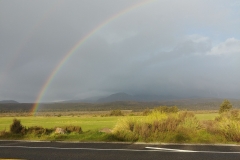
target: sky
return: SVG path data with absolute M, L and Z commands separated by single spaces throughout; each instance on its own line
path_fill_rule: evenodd
M 133 95 L 166 95 L 185 98 L 198 97 L 231 98 L 240 99 L 240 0 L 117 0 L 37 0 L 33 1 L 25 0 L 0 0 L 0 100 L 15 100 L 19 102 L 52 102 L 110 95 L 114 93 L 123 92 Z

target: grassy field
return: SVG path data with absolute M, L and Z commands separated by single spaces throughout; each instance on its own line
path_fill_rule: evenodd
M 124 116 L 117 116 L 105 117 L 97 116 L 99 117 L 91 116 L 86 116 L 78 117 L 66 116 L 56 117 L 51 117 L 0 117 L 0 131 L 3 130 L 9 131 L 9 127 L 12 122 L 14 118 L 21 120 L 22 125 L 27 126 L 25 127 L 36 126 L 41 126 L 45 128 L 51 128 L 65 126 L 72 125 L 77 126 L 81 126 L 83 131 L 94 130 L 99 130 L 104 128 L 108 128 L 112 129 L 116 124 L 118 120 L 119 119 L 123 117 Z M 215 117 L 218 116 L 218 113 L 195 113 L 196 117 L 200 120 L 214 120 Z M 138 116 L 136 117 L 142 118 L 142 116 Z
M 104 128 L 113 128 L 117 121 L 119 117 L 74 117 L 66 116 L 63 116 L 59 117 L 14 117 L 15 118 L 21 120 L 22 125 L 27 126 L 25 127 L 36 126 L 41 126 L 45 128 L 51 128 L 64 126 L 71 125 L 77 126 L 81 126 L 83 131 L 94 130 L 96 130 Z M 13 120 L 13 117 L 0 117 L 0 131 L 6 129 L 6 131 L 9 131 L 9 127 Z
M 154 110 L 148 113 L 150 114 L 144 116 L 137 113 L 125 114 L 125 116 L 110 116 L 111 114 L 71 116 L 27 116 L 5 117 L 0 117 L 0 139 L 12 139 L 38 140 L 63 141 L 67 140 L 72 141 L 106 141 L 110 142 L 115 141 L 138 142 L 153 142 L 176 143 L 240 143 L 240 111 L 236 110 L 231 112 L 227 112 L 222 114 L 218 114 L 217 111 L 204 111 L 198 112 L 194 111 L 183 111 L 172 113 L 162 112 L 158 110 Z M 10 133 L 10 126 L 13 122 L 13 118 L 20 120 L 23 127 L 20 127 L 20 130 L 16 130 L 12 128 Z M 63 135 L 55 132 L 55 127 L 59 127 L 66 131 Z M 15 128 L 18 126 L 15 119 L 14 124 Z M 77 131 L 75 127 L 81 129 Z M 67 126 L 69 130 L 65 128 Z M 162 109 L 167 109 L 163 107 Z
M 197 114 L 194 115 L 201 121 L 202 120 L 214 120 L 215 118 L 216 117 L 220 114 L 217 113 L 199 113 Z

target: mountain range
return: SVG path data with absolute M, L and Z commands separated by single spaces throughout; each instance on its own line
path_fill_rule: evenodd
M 160 95 L 162 96 L 156 95 L 143 95 L 145 94 L 139 95 L 132 95 L 122 92 L 118 92 L 120 93 L 115 93 L 108 96 L 95 97 L 91 97 L 84 99 L 77 99 L 69 100 L 58 102 L 52 102 L 53 103 L 94 103 L 98 103 L 125 102 L 149 102 L 176 101 L 189 99 L 193 100 L 192 99 L 198 100 L 196 99 L 221 99 L 223 98 L 219 98 L 209 97 L 210 98 L 202 97 L 179 97 L 168 95 Z M 0 100 L 0 104 L 15 104 L 19 103 L 19 102 L 12 100 L 2 100 L 1 102 Z M 47 102 L 47 103 L 51 103 L 51 102 Z
M 0 100 L 0 104 L 4 104 L 11 103 L 12 104 L 19 103 L 19 102 L 12 100 L 2 100 L 1 102 Z
M 109 102 L 126 101 L 133 101 L 142 102 L 159 101 L 166 100 L 181 99 L 178 97 L 170 96 L 166 95 L 162 96 L 152 95 L 132 95 L 125 93 L 121 92 L 119 93 L 111 94 L 111 95 L 103 97 L 95 97 L 84 99 L 75 100 L 63 101 L 63 103 L 67 103 L 65 102 L 72 103 L 77 103 L 81 102 L 90 103 L 105 103 Z

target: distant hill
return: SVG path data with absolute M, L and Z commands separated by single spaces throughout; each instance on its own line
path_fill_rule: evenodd
M 121 101 L 93 103 L 82 103 L 84 102 L 76 103 L 43 103 L 39 105 L 38 111 L 48 111 L 50 112 L 61 111 L 65 112 L 70 111 L 99 111 L 119 109 L 123 110 L 127 110 L 142 111 L 143 109 L 150 108 L 150 109 L 159 106 L 174 106 L 176 105 L 179 109 L 186 110 L 218 110 L 220 105 L 223 101 L 225 99 L 207 98 L 194 98 L 192 99 L 181 99 L 173 100 L 151 101 L 146 102 L 132 101 Z M 0 103 L 0 112 L 31 112 L 34 104 L 28 103 Z M 227 99 L 233 104 L 233 108 L 238 109 L 240 109 L 240 100 L 238 99 Z M 109 97 L 117 98 L 122 97 L 120 98 L 127 100 L 125 99 L 133 96 L 129 96 L 126 94 L 115 94 Z
M 151 102 L 156 101 L 169 100 L 180 99 L 177 97 L 165 95 L 164 96 L 152 95 L 131 95 L 124 93 L 116 93 L 114 94 L 113 94 L 104 98 L 101 98 L 95 102 L 113 102 L 124 101 L 128 101 L 145 102 Z
M 124 93 L 116 93 L 114 94 L 113 94 L 104 98 L 101 98 L 96 101 L 99 102 L 109 102 L 124 101 L 134 101 L 135 99 L 134 97 L 128 94 Z
M 103 98 L 103 96 L 99 96 L 97 97 L 93 97 L 82 99 L 76 99 L 70 100 L 59 102 L 60 103 L 93 103 L 97 102 L 100 98 Z
M 19 103 L 19 102 L 12 100 L 2 100 L 1 102 L 0 100 L 0 104 L 4 104 L 11 103 L 12 104 Z
M 182 99 L 179 97 L 177 97 L 169 95 L 150 95 L 146 94 L 136 95 L 131 95 L 123 92 L 119 92 L 119 93 L 112 94 L 108 96 L 88 97 L 90 98 L 82 99 L 77 99 L 69 100 L 58 102 L 56 103 L 100 103 L 117 102 L 126 102 L 130 101 L 139 102 L 151 102 L 158 101 L 169 100 L 173 100 Z

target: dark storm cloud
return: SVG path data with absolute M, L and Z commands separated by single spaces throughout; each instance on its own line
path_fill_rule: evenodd
M 172 1 L 156 0 L 134 9 L 114 19 L 98 30 L 83 43 L 61 67 L 50 84 L 43 97 L 42 101 L 55 101 L 111 94 L 117 92 L 126 92 L 132 94 L 172 95 L 186 97 L 192 96 L 211 97 L 224 97 L 239 98 L 240 84 L 238 80 L 240 76 L 238 70 L 240 66 L 240 32 L 239 28 L 240 22 L 239 17 L 240 13 L 237 1 L 210 1 L 196 0 Z M 0 62 L 0 99 L 13 99 L 22 102 L 30 102 L 34 101 L 49 77 L 58 64 L 76 43 L 106 20 L 129 7 L 143 1 L 114 1 L 110 0 L 98 1 L 27 1 L 23 0 L 11 2 L 5 0 L 0 2 L 0 18 L 1 22 L 0 29 L 0 51 L 1 55 Z

